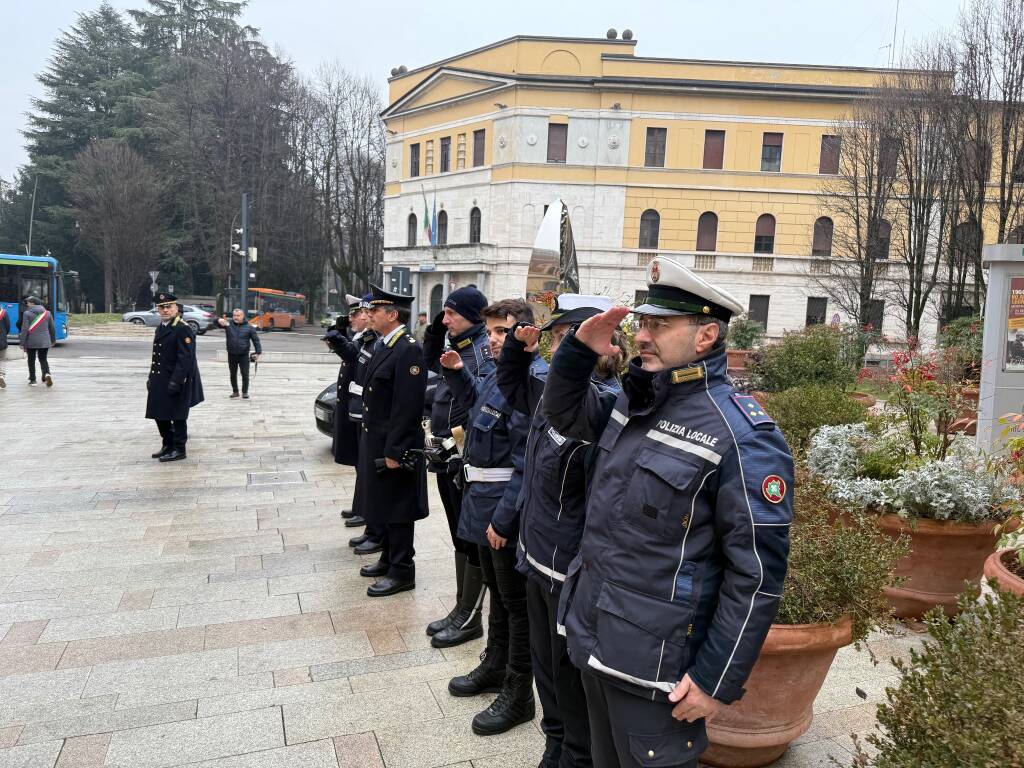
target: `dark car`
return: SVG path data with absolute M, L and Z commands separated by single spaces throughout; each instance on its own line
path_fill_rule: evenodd
M 316 426 L 319 432 L 329 437 L 333 437 L 334 419 L 335 408 L 337 400 L 337 385 L 335 381 L 319 393 L 314 401 L 314 414 Z M 439 375 L 432 371 L 428 371 L 428 376 L 424 414 L 424 419 L 428 419 L 435 389 L 439 380 Z

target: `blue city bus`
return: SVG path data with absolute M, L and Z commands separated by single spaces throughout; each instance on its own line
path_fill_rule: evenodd
M 10 319 L 10 332 L 12 336 L 17 336 L 17 322 L 27 296 L 33 295 L 39 298 L 47 309 L 52 312 L 58 341 L 66 339 L 69 333 L 68 304 L 63 282 L 63 273 L 56 259 L 51 257 L 27 256 L 0 253 L 0 305 L 6 309 Z

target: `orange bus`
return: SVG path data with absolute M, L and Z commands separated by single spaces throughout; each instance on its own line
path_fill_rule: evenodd
M 263 331 L 276 329 L 293 330 L 298 326 L 306 324 L 306 297 L 302 294 L 266 288 L 249 288 L 248 322 Z

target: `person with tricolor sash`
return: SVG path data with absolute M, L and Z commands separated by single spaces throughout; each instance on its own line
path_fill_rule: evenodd
M 48 361 L 48 351 L 55 344 L 56 334 L 52 313 L 45 308 L 39 298 L 30 295 L 26 300 L 26 308 L 21 319 L 20 330 L 20 346 L 27 353 L 30 386 L 37 386 L 36 371 L 36 363 L 37 357 L 41 368 L 42 378 L 48 387 L 53 387 L 53 382 Z

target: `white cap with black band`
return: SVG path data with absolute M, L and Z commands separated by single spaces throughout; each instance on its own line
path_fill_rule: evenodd
M 670 259 L 659 257 L 650 262 L 647 271 L 648 295 L 644 304 L 633 309 L 633 314 L 662 316 L 683 315 L 705 315 L 728 323 L 732 315 L 742 313 L 744 309 L 737 299 L 725 290 L 715 287 L 684 266 Z

